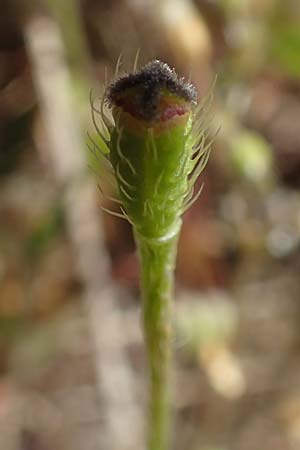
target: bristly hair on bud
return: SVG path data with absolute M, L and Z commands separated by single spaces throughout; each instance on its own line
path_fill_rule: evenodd
M 90 138 L 93 154 L 99 153 L 111 167 L 120 199 L 115 200 L 120 206 L 120 213 L 112 212 L 116 216 L 129 220 L 136 232 L 145 237 L 153 239 L 161 239 L 170 235 L 180 228 L 181 216 L 199 197 L 201 190 L 194 191 L 195 182 L 203 170 L 209 158 L 211 143 L 207 139 L 207 132 L 209 125 L 208 111 L 212 100 L 211 92 L 197 105 L 197 92 L 194 86 L 178 76 L 167 64 L 154 59 L 136 72 L 123 75 L 113 82 L 106 88 L 100 105 L 97 109 L 91 96 L 91 107 L 93 122 L 98 135 L 98 145 Z M 104 111 L 105 103 L 112 112 L 110 119 Z M 101 126 L 97 123 L 96 114 L 101 116 Z
M 107 100 L 110 107 L 115 106 L 119 106 L 125 111 L 130 113 L 137 118 L 147 121 L 151 121 L 163 118 L 159 113 L 161 96 L 172 95 L 184 103 L 196 103 L 197 97 L 197 93 L 195 87 L 191 84 L 185 82 L 183 78 L 179 78 L 174 69 L 171 69 L 167 64 L 157 60 L 153 60 L 147 64 L 140 70 L 133 74 L 127 74 L 111 84 L 106 93 Z

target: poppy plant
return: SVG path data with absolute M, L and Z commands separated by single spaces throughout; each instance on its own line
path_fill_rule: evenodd
M 195 183 L 208 161 L 211 143 L 207 141 L 207 119 L 206 112 L 210 102 L 209 96 L 198 105 L 196 88 L 178 76 L 167 64 L 154 59 L 139 70 L 122 76 L 110 84 L 106 89 L 99 111 L 91 100 L 92 116 L 100 138 L 107 149 L 103 154 L 111 165 L 119 194 L 120 212 L 115 214 L 128 220 L 132 225 L 141 265 L 141 287 L 143 302 L 143 315 L 144 333 L 150 376 L 148 450 L 164 450 L 168 447 L 169 431 L 169 401 L 171 362 L 172 333 L 171 329 L 174 274 L 178 239 L 182 222 L 182 215 L 199 197 L 202 187 L 196 193 L 194 189 Z M 99 127 L 96 120 L 96 112 L 100 114 L 106 134 Z M 104 103 L 111 109 L 112 119 L 104 112 Z

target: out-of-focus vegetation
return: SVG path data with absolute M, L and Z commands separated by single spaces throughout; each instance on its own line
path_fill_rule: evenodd
M 85 148 L 85 131 L 96 137 L 89 115 L 89 91 L 92 86 L 97 97 L 114 74 L 116 62 L 122 52 L 121 71 L 133 66 L 136 51 L 140 49 L 139 65 L 154 57 L 166 61 L 196 85 L 201 100 L 217 76 L 209 120 L 212 130 L 222 126 L 214 142 L 212 156 L 202 180 L 206 183 L 201 197 L 186 214 L 178 253 L 176 314 L 175 319 L 177 355 L 173 449 L 209 450 L 297 450 L 300 446 L 300 275 L 300 1 L 290 0 L 131 0 L 31 1 L 4 0 L 1 5 L 0 28 L 0 446 L 1 450 L 97 450 L 114 447 L 112 430 L 107 429 L 108 418 L 114 417 L 116 430 L 127 429 L 115 450 L 136 448 L 128 443 L 139 426 L 123 413 L 130 396 L 123 392 L 133 385 L 133 405 L 143 414 L 145 365 L 139 322 L 138 266 L 129 224 L 101 212 L 100 205 L 115 209 L 108 197 L 116 195 L 107 178 L 104 162 Z M 77 263 L 84 260 L 93 261 L 93 241 L 85 246 L 81 231 L 73 228 L 76 211 L 87 203 L 84 182 L 89 175 L 88 164 L 101 175 L 101 188 L 107 193 L 94 196 L 98 217 L 87 221 L 102 241 L 98 254 L 100 266 Z M 90 285 L 96 277 L 99 283 L 98 302 L 103 305 L 108 295 L 112 310 L 103 309 L 94 328 L 102 336 L 97 347 L 91 337 L 91 318 L 85 308 Z M 78 157 L 76 146 L 81 147 L 82 155 Z M 114 387 L 110 392 L 107 378 Z

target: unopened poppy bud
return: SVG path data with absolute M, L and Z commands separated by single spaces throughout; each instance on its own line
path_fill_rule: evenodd
M 170 69 L 168 65 L 156 60 L 149 63 L 136 73 L 123 76 L 108 87 L 105 96 L 114 118 L 115 126 L 111 132 L 110 151 L 110 159 L 114 169 L 122 202 L 127 215 L 138 233 L 146 238 L 163 239 L 177 232 L 181 223 L 180 217 L 192 195 L 193 187 L 191 183 L 192 174 L 199 162 L 198 154 L 205 146 L 197 147 L 193 126 L 197 93 L 195 88 L 176 75 L 175 71 Z

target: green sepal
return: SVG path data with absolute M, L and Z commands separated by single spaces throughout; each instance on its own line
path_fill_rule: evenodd
M 172 234 L 180 222 L 184 200 L 189 191 L 188 176 L 192 167 L 192 154 L 193 150 L 191 134 L 192 118 L 191 112 L 186 121 L 179 124 L 173 123 L 167 128 L 158 132 L 152 128 L 146 128 L 139 132 L 133 131 L 127 126 L 122 126 L 122 121 L 119 117 L 118 123 L 111 135 L 110 150 L 110 159 L 114 168 L 121 198 L 125 211 L 138 233 L 145 237 L 159 239 Z

